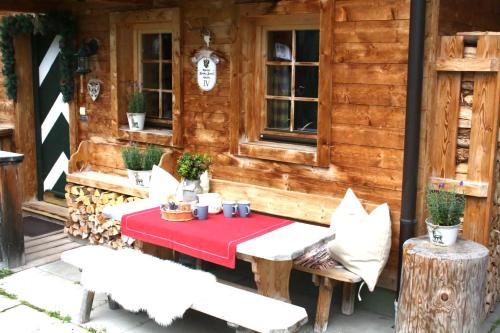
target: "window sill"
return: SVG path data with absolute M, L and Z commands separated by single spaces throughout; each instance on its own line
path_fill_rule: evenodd
M 255 142 L 239 143 L 239 155 L 242 156 L 260 159 L 306 165 L 317 165 L 317 160 L 316 147 L 294 144 L 271 142 L 257 141 Z
M 133 141 L 152 144 L 164 146 L 172 146 L 172 139 L 173 135 L 172 130 L 155 128 L 145 128 L 140 131 L 133 131 L 129 130 L 128 126 L 121 126 L 118 130 L 118 138 L 121 140 Z

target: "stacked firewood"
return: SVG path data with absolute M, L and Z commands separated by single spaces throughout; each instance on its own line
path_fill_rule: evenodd
M 89 187 L 72 184 L 67 184 L 65 189 L 66 193 L 65 195 L 69 212 L 69 216 L 66 222 L 64 230 L 67 234 L 84 239 L 88 239 L 91 244 L 104 244 L 114 248 L 128 247 L 132 244 L 133 240 L 126 241 L 122 239 L 120 221 L 109 219 L 102 214 L 104 207 L 110 205 L 116 205 L 137 200 L 137 198 Z
M 496 186 L 494 198 L 494 214 L 490 233 L 489 244 L 490 260 L 487 273 L 487 282 L 485 307 L 486 313 L 494 311 L 496 303 L 500 301 L 500 148 L 497 152 L 495 174 Z
M 474 81 L 473 74 L 464 73 L 461 84 L 460 99 L 460 106 L 458 127 L 457 140 L 456 163 L 457 164 L 456 169 L 457 179 L 466 179 L 468 168 L 469 151 L 471 130 L 472 107 L 474 91 Z M 475 58 L 476 52 L 476 47 L 468 46 L 465 51 L 464 57 L 469 58 Z

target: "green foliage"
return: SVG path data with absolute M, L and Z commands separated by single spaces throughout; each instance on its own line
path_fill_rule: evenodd
M 465 196 L 457 193 L 455 189 L 451 191 L 444 191 L 444 183 L 440 183 L 437 190 L 430 185 L 427 190 L 427 207 L 432 219 L 432 224 L 443 226 L 449 226 L 458 225 L 463 214 L 465 205 Z
M 13 294 L 11 294 L 7 292 L 2 288 L 0 288 L 0 295 L 14 300 L 17 299 L 17 296 Z
M 143 170 L 152 170 L 152 169 L 154 165 L 158 165 L 161 159 L 163 153 L 161 149 L 157 146 L 153 145 L 148 145 L 144 154 L 143 163 Z
M 13 274 L 14 273 L 10 270 L 5 268 L 6 269 L 0 269 L 0 279 L 1 279 L 8 276 Z
M 74 18 L 70 13 L 61 12 L 35 16 L 24 14 L 3 17 L 0 29 L 0 45 L 1 59 L 4 65 L 2 71 L 7 97 L 16 102 L 17 92 L 17 77 L 15 73 L 15 55 L 13 41 L 14 35 L 23 34 L 30 34 L 34 33 L 49 34 L 53 33 L 61 35 L 60 46 L 60 72 L 61 76 L 60 83 L 60 90 L 63 96 L 64 102 L 68 102 L 72 99 L 74 91 L 75 46 L 76 26 Z
M 178 159 L 177 164 L 177 172 L 183 177 L 188 180 L 195 180 L 199 179 L 200 175 L 208 169 L 211 163 L 211 160 L 209 156 L 205 154 L 191 154 L 186 152 Z
M 136 91 L 130 95 L 128 105 L 128 113 L 144 113 L 145 111 L 145 100 L 144 95 L 142 92 Z
M 494 333 L 499 326 L 500 328 L 500 318 L 499 318 L 495 320 L 492 325 L 488 332 L 489 333 Z
M 143 161 L 143 157 L 141 152 L 138 147 L 132 146 L 128 146 L 130 147 L 123 147 L 121 153 L 122 153 L 122 157 L 125 167 L 130 170 L 134 170 L 138 171 L 142 170 Z
M 153 165 L 158 165 L 160 161 L 161 157 L 163 153 L 161 149 L 157 146 L 152 145 L 148 145 L 145 151 L 143 151 L 137 147 L 133 146 L 126 147 L 122 148 L 122 158 L 126 168 L 130 170 L 140 171 L 143 170 L 152 170 Z

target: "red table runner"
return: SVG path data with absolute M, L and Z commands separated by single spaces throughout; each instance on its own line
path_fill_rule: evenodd
M 208 220 L 194 220 L 186 222 L 172 222 L 161 219 L 159 207 L 129 214 L 122 217 L 121 226 L 121 234 L 127 236 L 150 243 L 166 247 L 185 254 L 231 268 L 235 268 L 236 248 L 238 244 L 292 223 L 292 221 L 277 218 L 253 213 L 248 218 L 225 218 L 223 214 L 209 215 Z

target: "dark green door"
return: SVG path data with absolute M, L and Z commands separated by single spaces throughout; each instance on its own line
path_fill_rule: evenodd
M 60 59 L 59 48 L 60 36 L 53 35 L 49 36 L 33 35 L 33 62 L 35 102 L 37 147 L 38 199 L 43 201 L 45 194 L 51 193 L 58 197 L 64 197 L 64 187 L 66 183 L 66 174 L 68 170 L 69 150 L 69 105 L 63 101 L 59 88 L 60 75 L 59 66 Z

